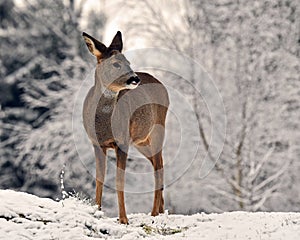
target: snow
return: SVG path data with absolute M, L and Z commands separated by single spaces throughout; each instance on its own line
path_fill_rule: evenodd
M 148 214 L 141 213 L 128 215 L 130 224 L 128 225 L 122 225 L 118 223 L 117 218 L 112 218 L 106 217 L 104 213 L 86 201 L 72 197 L 59 201 L 54 201 L 50 199 L 38 197 L 30 194 L 8 190 L 0 190 L 0 239 L 48 239 L 97 239 L 101 238 L 106 239 L 182 239 L 207 239 L 211 240 L 216 239 L 286 239 L 288 240 L 299 239 L 300 233 L 300 213 L 274 213 L 259 212 L 255 213 L 241 212 L 234 212 L 218 214 L 208 214 L 200 213 L 193 215 L 169 215 L 167 211 L 159 216 L 153 217 Z

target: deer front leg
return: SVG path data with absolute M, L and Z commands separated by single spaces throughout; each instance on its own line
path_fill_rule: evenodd
M 153 157 L 153 161 L 152 163 L 154 168 L 155 186 L 155 192 L 154 197 L 153 208 L 151 214 L 152 216 L 156 216 L 160 213 L 163 213 L 164 211 L 163 189 L 164 187 L 164 173 L 163 164 L 162 153 L 160 152 Z
M 126 215 L 125 205 L 124 198 L 124 191 L 125 173 L 127 154 L 127 152 L 128 148 L 122 149 L 124 148 L 120 149 L 118 146 L 116 149 L 117 162 L 116 179 L 116 188 L 118 197 L 119 215 L 119 222 L 123 224 L 128 224 L 128 219 Z
M 102 199 L 103 186 L 105 178 L 106 168 L 106 149 L 101 148 L 97 146 L 94 146 L 94 150 L 96 159 L 96 204 L 97 204 L 100 211 L 101 207 Z

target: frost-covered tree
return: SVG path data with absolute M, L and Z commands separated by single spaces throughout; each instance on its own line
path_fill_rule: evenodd
M 13 50 L 17 48 L 16 44 L 17 40 L 21 40 L 21 36 L 15 33 L 18 33 L 17 29 L 24 27 L 22 23 L 24 15 L 16 13 L 14 2 L 5 0 L 0 2 L 0 9 L 1 21 L 0 25 L 1 29 L 0 34 L 1 49 L 0 56 L 0 115 L 0 137 L 1 141 L 0 150 L 0 171 L 1 175 L 0 186 L 3 188 L 7 188 L 11 187 L 16 188 L 22 186 L 22 170 L 15 161 L 18 155 L 17 151 L 15 150 L 25 133 L 30 129 L 29 122 L 31 122 L 35 116 L 33 112 L 24 110 L 24 103 L 20 96 L 22 89 L 17 85 L 19 84 L 18 77 L 15 77 L 26 63 L 27 59 L 22 55 L 17 56 L 13 54 Z
M 14 122 L 15 126 L 12 126 L 9 139 L 17 138 L 18 142 L 14 147 L 15 158 L 8 161 L 13 164 L 15 171 L 19 171 L 21 178 L 17 186 L 7 186 L 34 193 L 41 196 L 60 197 L 60 172 L 64 164 L 66 165 L 65 184 L 68 190 L 87 191 L 92 188 L 93 178 L 87 171 L 80 161 L 74 144 L 72 132 L 72 114 L 76 93 L 85 77 L 88 64 L 81 39 L 80 24 L 84 1 L 67 1 L 55 0 L 46 2 L 34 1 L 27 1 L 20 7 L 12 7 L 13 18 L 18 24 L 11 23 L 9 27 L 3 28 L 1 32 L 1 38 L 5 40 L 3 47 L 6 51 L 1 53 L 2 66 L 16 68 L 9 71 L 3 72 L 3 78 L 6 83 L 15 83 L 21 94 L 22 109 L 18 109 L 18 114 L 30 114 L 30 119 L 22 126 L 20 121 Z M 1 157 L 1 162 L 5 162 L 9 158 Z M 19 127 L 24 135 L 16 132 Z M 6 116 L 10 109 L 3 111 Z
M 239 209 L 254 210 L 298 209 L 294 199 L 296 189 L 291 190 L 287 185 L 299 186 L 299 180 L 296 176 L 299 166 L 296 160 L 300 157 L 296 142 L 300 135 L 292 132 L 292 127 L 299 129 L 298 120 L 296 116 L 299 105 L 296 100 L 299 87 L 299 27 L 299 4 L 295 1 L 218 1 L 194 1 L 164 2 L 156 3 L 152 1 L 145 0 L 137 2 L 132 0 L 127 3 L 128 8 L 136 8 L 130 20 L 121 22 L 134 40 L 138 31 L 148 46 L 170 48 L 189 56 L 202 65 L 211 75 L 223 98 L 227 117 L 227 133 L 222 154 L 217 160 L 213 153 L 214 143 L 210 143 L 211 125 L 208 110 L 198 94 L 181 85 L 179 79 L 173 81 L 181 90 L 192 96 L 191 100 L 199 123 L 199 130 L 202 141 L 202 150 L 208 151 L 208 156 L 212 162 L 216 162 L 214 170 L 205 181 L 211 191 L 202 191 L 197 182 L 204 182 L 194 177 L 198 172 L 191 168 L 192 175 L 183 176 L 177 187 L 182 187 L 186 184 L 193 186 L 192 199 L 202 194 L 202 203 L 210 202 L 203 208 L 225 210 Z M 201 79 L 195 79 L 192 70 L 190 80 L 195 86 L 200 84 Z M 191 201 L 191 211 L 198 210 L 196 201 Z

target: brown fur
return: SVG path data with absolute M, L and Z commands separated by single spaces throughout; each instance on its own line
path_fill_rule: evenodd
M 106 168 L 106 153 L 107 149 L 111 148 L 115 149 L 117 160 L 116 187 L 118 196 L 119 214 L 119 219 L 120 223 L 128 223 L 125 207 L 124 198 L 124 185 L 125 171 L 128 148 L 131 142 L 152 164 L 154 169 L 155 185 L 155 191 L 153 207 L 151 213 L 153 217 L 164 212 L 163 187 L 163 166 L 162 149 L 164 134 L 165 120 L 169 103 L 168 95 L 166 90 L 162 83 L 149 74 L 141 72 L 135 72 L 140 80 L 139 86 L 134 89 L 125 89 L 117 92 L 116 96 L 105 95 L 99 96 L 103 91 L 103 87 L 96 75 L 95 84 L 90 90 L 84 102 L 83 115 L 83 120 L 84 126 L 94 148 L 96 160 L 96 202 L 101 208 L 102 191 Z M 115 43 L 110 47 L 114 50 L 119 46 Z M 89 39 L 88 46 L 91 52 L 96 50 L 91 49 L 91 44 Z M 103 56 L 110 55 L 106 52 Z

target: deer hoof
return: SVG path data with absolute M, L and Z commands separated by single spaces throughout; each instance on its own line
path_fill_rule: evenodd
M 128 225 L 129 224 L 128 221 L 127 217 L 120 217 L 119 219 L 119 223 L 122 224 L 127 224 Z
M 159 215 L 159 212 L 157 211 L 152 211 L 151 214 L 151 216 L 155 216 Z

